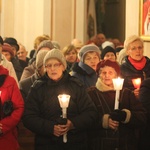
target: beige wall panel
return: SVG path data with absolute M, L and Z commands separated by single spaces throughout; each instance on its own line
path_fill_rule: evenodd
M 2 4 L 1 9 L 1 30 L 0 30 L 2 35 L 8 36 L 7 35 L 13 36 L 14 34 L 14 21 L 15 23 L 14 18 L 14 0 L 5 0 L 5 3 L 4 0 L 2 0 L 1 3 Z
M 53 40 L 57 40 L 60 44 L 61 48 L 62 48 L 67 45 L 71 43 L 72 33 L 73 35 L 72 26 L 74 25 L 72 21 L 72 19 L 74 16 L 72 12 L 72 6 L 73 0 L 54 0 L 55 3 L 53 3 L 53 25 L 52 30 L 53 28 L 52 34 L 52 38 Z

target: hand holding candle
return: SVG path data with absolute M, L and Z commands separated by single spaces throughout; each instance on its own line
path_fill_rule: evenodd
M 115 103 L 114 109 L 118 109 L 119 105 L 119 100 L 120 90 L 121 90 L 123 85 L 124 79 L 122 79 L 118 77 L 119 78 L 113 79 L 114 90 L 115 89 L 116 90 Z
M 138 89 L 136 88 L 140 88 L 141 82 L 141 78 L 135 78 L 137 79 L 132 79 L 132 84 L 133 82 L 134 88 Z
M 67 118 L 67 108 L 69 104 L 70 99 L 70 95 L 62 94 L 63 95 L 58 95 L 59 102 L 62 109 L 62 116 L 63 118 Z M 66 144 L 67 140 L 67 134 L 64 134 L 63 137 L 63 142 L 65 142 Z

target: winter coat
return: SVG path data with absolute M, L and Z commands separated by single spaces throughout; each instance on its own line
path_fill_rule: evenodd
M 8 70 L 0 66 L 0 88 L 1 94 L 0 96 L 1 100 L 0 105 L 1 109 L 0 114 L 0 124 L 2 124 L 2 133 L 0 136 L 0 150 L 16 150 L 20 147 L 19 146 L 17 139 L 17 125 L 21 119 L 24 109 L 24 102 L 15 80 L 14 78 L 8 75 Z M 10 113 L 6 113 L 7 110 Z
M 35 61 L 30 65 L 28 65 L 28 66 L 24 68 L 20 81 L 24 80 L 24 79 L 29 77 L 33 75 L 35 72 L 36 68 Z
M 141 138 L 141 140 L 140 144 L 141 150 L 148 150 L 150 147 L 150 140 L 149 142 L 150 136 L 150 78 L 147 78 L 147 79 L 143 81 L 140 88 L 139 97 L 139 102 L 140 100 L 147 111 L 147 124 L 143 130 Z
M 29 92 L 30 88 L 34 82 L 35 80 L 39 78 L 37 74 L 38 73 L 34 73 L 32 76 L 28 77 L 23 80 L 19 82 L 19 86 L 22 96 L 24 100 L 25 102 L 27 97 L 27 96 Z
M 120 94 L 119 104 L 119 108 L 120 110 L 124 110 L 127 114 L 126 118 L 124 122 L 120 122 L 118 130 L 115 131 L 109 128 L 108 125 L 109 114 L 114 110 L 115 96 L 115 91 L 113 90 L 107 91 L 103 91 L 103 92 L 99 90 L 95 87 L 88 88 L 88 92 L 90 96 L 94 102 L 97 108 L 99 115 L 99 123 L 95 129 L 88 135 L 90 135 L 89 142 L 89 150 L 115 150 L 116 146 L 118 149 L 116 150 L 137 150 L 140 130 L 140 128 L 146 124 L 146 117 L 145 110 L 142 105 L 135 97 L 133 93 L 128 89 L 123 89 Z
M 121 75 L 123 79 L 124 77 L 124 87 L 131 89 L 129 90 L 134 90 L 134 87 L 132 83 L 132 79 L 137 78 L 141 78 L 142 81 L 147 78 L 150 77 L 150 59 L 148 57 L 144 57 L 146 58 L 146 63 L 145 67 L 141 70 L 137 70 L 130 62 L 128 59 L 128 56 L 126 56 L 125 59 L 125 63 L 122 64 L 120 68 L 121 70 Z
M 40 79 L 35 81 L 27 98 L 26 107 L 23 118 L 23 122 L 26 127 L 30 130 L 35 133 L 35 150 L 47 150 L 51 149 L 64 150 L 77 150 L 81 149 L 87 150 L 87 129 L 91 127 L 96 122 L 97 118 L 97 113 L 94 104 L 88 95 L 83 86 L 79 80 L 71 76 L 66 72 L 65 72 L 60 80 L 56 82 L 50 79 L 47 74 Z M 57 125 L 57 120 L 62 114 L 62 110 L 59 103 L 58 98 L 58 94 L 67 94 L 71 95 L 69 105 L 67 109 L 67 117 L 74 125 L 75 129 L 70 130 L 67 134 L 68 140 L 66 144 L 63 143 L 62 136 L 58 137 L 54 136 L 53 133 L 54 125 Z
M 95 86 L 97 79 L 96 71 L 87 65 L 82 62 L 77 63 L 79 62 L 75 63 L 72 69 L 72 71 L 71 75 L 79 79 L 79 80 L 83 82 L 84 86 L 87 88 L 93 86 Z

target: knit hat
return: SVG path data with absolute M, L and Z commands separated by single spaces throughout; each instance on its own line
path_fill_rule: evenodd
M 51 59 L 52 58 L 58 59 L 64 66 L 66 70 L 67 65 L 66 60 L 62 52 L 58 49 L 53 48 L 55 49 L 50 50 L 46 55 L 44 58 L 43 64 L 45 65 L 47 60 Z
M 37 50 L 38 51 L 43 48 L 45 47 L 50 49 L 50 50 L 54 48 L 54 47 L 51 41 L 49 40 L 45 40 L 41 42 L 38 47 Z
M 101 59 L 104 59 L 105 55 L 109 52 L 115 53 L 114 54 L 116 57 L 116 52 L 115 51 L 112 47 L 108 46 L 106 47 L 102 50 L 101 57 Z
M 80 50 L 78 54 L 79 60 L 83 62 L 84 61 L 84 57 L 86 53 L 94 51 L 93 52 L 99 53 L 98 54 L 99 58 L 100 56 L 100 50 L 96 45 L 92 44 L 88 44 L 88 45 L 83 46 Z
M 49 50 L 42 50 L 41 52 L 40 50 L 36 57 L 36 67 L 37 69 L 41 67 L 43 64 L 43 60 L 48 51 Z
M 5 42 L 2 46 L 2 52 L 9 52 L 10 53 L 12 57 L 14 57 L 14 53 L 12 49 L 11 45 L 10 45 L 6 43 Z
M 0 44 L 3 45 L 3 40 L 1 36 L 0 37 Z
M 17 51 L 19 50 L 19 46 L 16 39 L 11 37 L 7 38 L 4 40 L 4 43 L 7 43 L 11 45 L 11 46 L 15 46 Z
M 114 43 L 113 43 L 109 41 L 104 41 L 106 42 L 102 43 L 102 49 L 103 49 L 108 46 L 113 47 L 111 48 L 115 48 L 115 47 Z
M 97 69 L 96 70 L 97 74 L 99 74 L 99 70 L 104 67 L 107 66 L 114 68 L 118 76 L 120 75 L 120 68 L 119 64 L 115 61 L 107 60 L 104 60 L 100 61 L 97 65 Z
M 58 42 L 56 41 L 52 41 L 52 45 L 53 43 L 54 48 L 59 49 L 60 49 L 60 46 Z

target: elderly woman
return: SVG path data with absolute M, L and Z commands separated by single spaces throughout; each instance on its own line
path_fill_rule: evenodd
M 66 68 L 67 66 L 66 61 L 61 51 L 57 49 L 53 49 L 48 52 L 44 58 L 44 65 L 46 73 L 43 77 L 35 82 L 32 87 L 27 99 L 26 106 L 23 118 L 23 122 L 26 127 L 36 134 L 35 137 L 35 150 L 51 150 L 49 149 L 56 150 L 80 150 L 82 149 L 87 150 L 87 129 L 92 127 L 92 125 L 96 122 L 97 118 L 96 108 L 92 101 L 88 95 L 81 82 L 67 73 Z M 70 95 L 70 100 L 69 105 L 67 109 L 67 119 L 62 118 L 62 110 L 59 103 L 58 96 L 58 95 L 62 94 L 66 94 Z M 63 135 L 67 133 L 68 140 L 65 144 L 63 141 Z
M 96 45 L 92 44 L 88 44 L 90 45 L 86 45 L 81 48 L 78 54 L 79 58 L 80 61 L 74 64 L 73 68 L 72 69 L 72 76 L 73 76 L 79 79 L 84 84 L 85 88 L 87 88 L 91 86 L 94 86 L 97 80 L 96 69 L 98 62 L 99 64 L 100 58 L 100 52 L 99 48 Z
M 141 80 L 143 80 L 149 77 L 150 77 L 150 59 L 148 57 L 144 56 L 143 57 L 144 50 L 143 41 L 139 36 L 133 35 L 132 35 L 125 40 L 124 45 L 124 49 L 126 50 L 127 56 L 125 57 L 125 61 L 121 66 L 121 76 L 125 79 L 124 84 L 124 86 L 132 90 L 134 90 L 135 95 L 138 96 L 139 90 L 140 89 L 134 89 L 133 82 L 132 84 L 132 79 L 137 78 L 141 78 Z
M 89 150 L 113 150 L 117 149 L 122 150 L 137 150 L 138 140 L 138 136 L 137 136 L 141 127 L 145 124 L 146 120 L 145 110 L 140 102 L 136 100 L 136 98 L 132 91 L 128 89 L 122 89 L 120 93 L 119 104 L 119 108 L 114 110 L 115 98 L 115 92 L 112 79 L 117 78 L 120 74 L 120 70 L 119 66 L 117 62 L 108 60 L 104 60 L 99 63 L 97 67 L 97 71 L 99 75 L 99 77 L 95 87 L 91 87 L 87 90 L 90 96 L 96 105 L 99 116 L 99 123 L 93 132 L 90 133 L 89 144 Z

